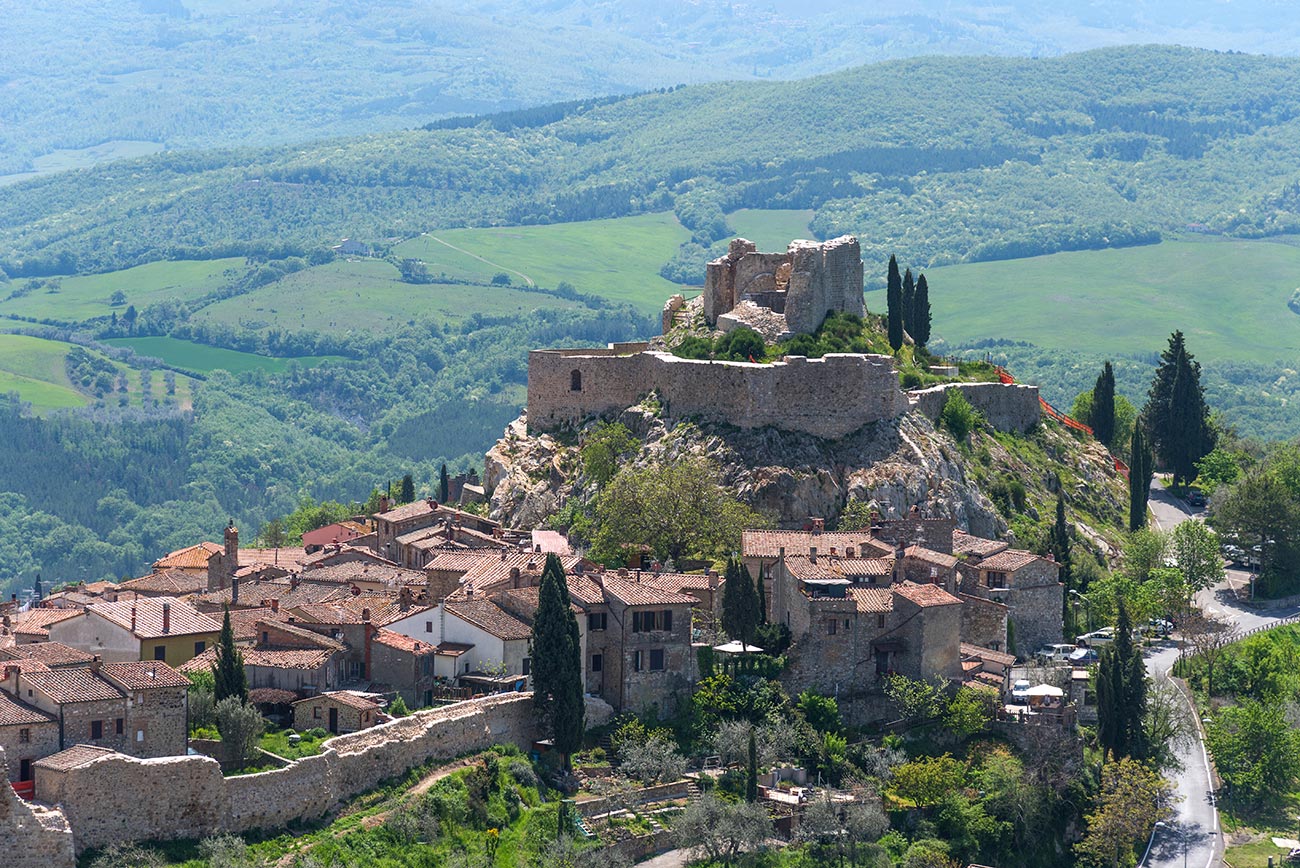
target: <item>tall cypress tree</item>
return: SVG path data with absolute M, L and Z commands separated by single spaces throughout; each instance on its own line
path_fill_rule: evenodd
M 214 687 L 214 698 L 216 702 L 231 697 L 235 697 L 246 703 L 248 694 L 247 679 L 241 652 L 235 645 L 229 607 L 226 607 L 215 653 L 216 659 L 213 665 Z
M 402 503 L 410 503 L 414 501 L 415 497 L 415 492 L 412 474 L 405 474 L 402 479 L 400 489 L 399 498 Z
M 580 636 L 576 620 L 571 609 L 566 577 L 558 557 L 553 553 L 547 555 L 539 591 L 539 602 L 532 629 L 531 650 L 534 706 L 553 739 L 555 747 L 564 757 L 567 768 L 570 755 L 580 747 L 584 728 L 584 708 L 581 662 Z
M 917 280 L 913 302 L 912 318 L 914 325 L 912 335 L 916 344 L 923 347 L 927 345 L 931 332 L 931 311 L 928 293 L 928 284 L 926 276 L 922 273 Z
M 887 323 L 888 339 L 893 352 L 899 351 L 903 345 L 904 339 L 904 330 L 902 304 L 902 282 L 895 256 L 891 255 L 888 266 L 887 289 Z
M 904 331 L 915 339 L 914 301 L 915 297 L 915 283 L 911 270 L 907 267 L 904 274 L 901 291 L 901 306 Z
M 1129 459 L 1129 531 L 1134 532 L 1147 526 L 1147 507 L 1154 464 L 1152 453 L 1147 443 L 1144 426 L 1140 418 L 1134 428 Z
M 1191 482 L 1196 476 L 1196 463 L 1213 449 L 1215 439 L 1199 378 L 1200 366 L 1187 351 L 1182 331 L 1175 331 L 1170 337 L 1152 381 L 1145 413 L 1152 452 L 1172 472 L 1174 486 Z
M 759 598 L 749 571 L 738 558 L 728 559 L 723 590 L 722 624 L 724 630 L 732 639 L 752 645 L 755 631 L 760 622 Z
M 1050 535 L 1050 545 L 1053 556 L 1059 568 L 1059 578 L 1066 588 L 1072 588 L 1072 566 L 1071 543 L 1068 524 L 1066 518 L 1065 503 L 1063 494 L 1058 492 L 1056 503 L 1055 518 Z
M 1097 439 L 1107 446 L 1111 446 L 1115 433 L 1115 383 L 1112 362 L 1106 361 L 1094 387 L 1089 422 Z
M 758 618 L 758 625 L 768 624 L 768 614 L 765 582 L 760 571 L 760 575 L 756 577 L 754 582 L 757 594 Z
M 1114 641 L 1103 648 L 1097 677 L 1099 722 L 1098 739 L 1103 751 L 1103 761 L 1108 753 L 1113 758 L 1131 757 L 1142 760 L 1147 754 L 1143 721 L 1146 699 L 1146 671 L 1141 655 L 1132 642 L 1131 626 L 1127 608 L 1120 599 Z
M 439 503 L 447 503 L 449 499 L 449 477 L 446 462 L 441 464 L 439 475 Z

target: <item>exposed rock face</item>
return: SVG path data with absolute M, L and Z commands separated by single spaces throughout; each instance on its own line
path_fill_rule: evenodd
M 718 463 L 726 484 L 743 500 L 784 526 L 802 526 L 810 516 L 836 518 L 850 499 L 874 502 L 885 516 L 903 516 L 914 504 L 932 516 L 951 516 L 972 533 L 993 538 L 1005 532 L 1006 526 L 990 502 L 966 477 L 960 455 L 947 435 L 939 434 L 924 416 L 914 413 L 874 423 L 841 440 L 831 441 L 769 428 L 744 430 L 686 423 L 668 424 L 644 406 L 626 410 L 619 419 L 645 444 L 634 462 L 670 461 L 684 454 L 703 454 Z M 487 456 L 487 477 L 492 489 L 492 516 L 512 526 L 532 527 L 562 507 L 567 499 L 583 491 L 575 447 L 565 447 L 549 435 L 529 436 L 523 419 L 515 421 Z

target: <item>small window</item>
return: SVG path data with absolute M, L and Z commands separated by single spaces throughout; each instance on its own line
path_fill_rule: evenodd
M 1001 589 L 1006 587 L 1006 574 L 1002 572 L 997 572 L 991 571 L 987 573 L 987 586 L 990 588 L 997 588 Z
M 19 730 L 19 743 L 30 743 L 31 739 L 31 732 L 29 728 L 24 728 Z
M 665 610 L 662 614 L 663 622 L 662 629 L 668 632 L 672 631 L 672 610 Z
M 838 628 L 838 619 L 830 619 L 825 622 L 826 631 L 827 635 L 836 635 Z
M 318 706 L 313 706 L 313 719 L 321 719 L 321 708 Z
M 166 656 L 166 647 L 163 645 L 156 645 L 154 651 L 154 661 L 161 661 L 165 662 Z
M 590 670 L 593 672 L 599 672 L 603 671 L 603 654 L 593 654 L 591 658 L 591 663 Z
M 137 743 L 143 743 L 144 739 L 144 730 L 137 730 L 135 735 L 135 739 Z
M 425 626 L 425 632 L 431 634 L 433 631 L 433 621 L 426 621 Z
M 665 667 L 664 649 L 653 649 L 649 651 L 649 667 L 650 671 L 662 671 Z
M 91 721 L 90 732 L 90 736 L 92 740 L 99 740 L 103 738 L 103 720 L 95 720 Z
M 522 663 L 522 673 L 525 677 L 530 675 L 531 671 L 531 658 L 524 657 Z
M 607 629 L 607 613 L 590 613 L 587 618 L 589 631 L 603 630 Z M 636 613 L 634 613 L 634 621 Z
M 886 624 L 886 615 L 883 613 L 877 613 L 877 628 L 881 629 L 885 628 Z
M 843 625 L 846 632 L 850 630 L 850 620 L 845 618 Z
M 201 655 L 205 651 L 206 647 L 206 641 L 196 641 L 194 644 L 194 655 L 196 656 Z
M 578 392 L 582 391 L 582 376 L 581 371 L 577 370 L 571 371 L 570 386 L 570 391 L 574 392 Z
M 264 630 L 261 634 L 261 642 L 264 646 L 269 644 L 269 632 Z
M 124 718 L 117 718 L 115 721 L 115 734 L 121 736 L 124 732 Z
M 634 652 L 633 661 L 633 667 L 634 671 L 639 672 L 643 670 L 643 652 L 639 650 Z

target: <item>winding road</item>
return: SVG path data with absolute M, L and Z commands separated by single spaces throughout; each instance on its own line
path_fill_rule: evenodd
M 1168 827 L 1156 830 L 1147 853 L 1140 864 L 1141 868 L 1211 868 L 1223 864 L 1224 843 L 1215 802 L 1209 760 L 1198 721 L 1198 739 L 1177 753 L 1183 769 L 1174 776 L 1176 804 L 1174 815 Z M 1271 624 L 1300 612 L 1300 607 L 1272 609 L 1248 609 L 1238 604 L 1229 588 L 1229 581 L 1248 581 L 1248 574 L 1229 569 L 1229 580 L 1199 593 L 1195 601 L 1203 611 L 1242 632 Z M 1198 518 L 1184 503 L 1166 492 L 1159 482 L 1152 482 L 1150 505 L 1156 526 L 1168 531 L 1181 522 Z M 1167 642 L 1157 650 L 1147 653 L 1147 673 L 1155 680 L 1165 680 L 1179 653 L 1177 643 Z

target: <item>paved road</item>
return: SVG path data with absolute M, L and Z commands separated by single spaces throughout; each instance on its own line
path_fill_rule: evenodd
M 1180 751 L 1178 757 L 1184 769 L 1174 777 L 1177 804 L 1170 828 L 1159 830 L 1153 838 L 1149 852 L 1141 864 L 1145 868 L 1210 868 L 1222 863 L 1223 841 L 1214 800 L 1208 760 L 1202 737 L 1193 744 Z M 1203 611 L 1243 632 L 1300 613 L 1300 607 L 1267 610 L 1246 608 L 1238 603 L 1229 586 L 1249 583 L 1249 573 L 1229 569 L 1228 580 L 1198 594 L 1196 601 Z M 1152 483 L 1150 503 L 1157 527 L 1166 531 L 1186 520 L 1202 517 L 1165 491 L 1158 481 Z M 1147 655 L 1147 670 L 1153 679 L 1164 680 L 1177 657 L 1179 648 L 1172 642 Z

